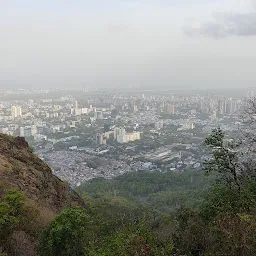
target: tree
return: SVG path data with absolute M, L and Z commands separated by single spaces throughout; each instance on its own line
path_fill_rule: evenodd
M 19 225 L 22 221 L 24 214 L 24 205 L 25 197 L 19 190 L 13 189 L 5 192 L 5 195 L 1 198 L 0 199 L 0 252 L 2 246 L 4 249 L 8 249 L 10 240 L 10 237 L 14 230 L 18 228 Z
M 87 216 L 84 209 L 81 207 L 73 207 L 64 211 L 54 219 L 50 225 L 42 234 L 40 242 L 40 255 L 61 256 L 77 256 L 84 255 L 85 245 L 84 240 L 86 233 L 86 228 Z
M 207 226 L 203 221 L 199 214 L 195 211 L 191 209 L 187 208 L 182 208 L 177 212 L 176 216 L 177 226 L 173 238 L 175 246 L 175 250 L 176 254 L 174 255 L 203 255 L 209 245 L 209 238 L 208 234 L 209 230 Z
M 213 130 L 211 134 L 205 139 L 205 143 L 211 150 L 212 155 L 209 160 L 206 161 L 204 170 L 208 173 L 213 172 L 219 173 L 220 177 L 219 181 L 225 182 L 230 188 L 235 187 L 240 191 L 242 184 L 242 180 L 241 178 L 242 174 L 239 161 L 238 154 L 237 145 L 228 142 L 226 146 L 224 144 L 224 139 L 225 135 L 223 131 L 219 128 Z
M 243 171 L 244 177 L 245 175 L 247 179 L 255 179 L 256 177 L 256 122 L 256 97 L 252 97 L 254 98 L 250 98 L 245 101 L 244 107 L 241 112 L 240 118 L 242 121 L 242 123 L 240 131 L 240 136 L 243 143 L 241 143 L 240 150 L 240 156 L 241 154 L 240 160 L 243 165 Z
M 205 143 L 210 150 L 210 157 L 205 163 L 204 170 L 208 173 L 215 173 L 217 176 L 217 182 L 206 194 L 198 212 L 183 210 L 177 217 L 178 227 L 174 236 L 174 240 L 177 252 L 188 255 L 255 255 L 256 251 L 255 236 L 256 232 L 255 217 L 256 193 L 255 166 L 255 151 L 256 141 L 253 135 L 256 130 L 252 127 L 255 126 L 255 114 L 253 120 L 247 128 L 234 139 L 226 139 L 225 133 L 219 128 L 213 130 L 211 134 L 205 139 Z M 246 121 L 250 121 L 254 112 L 250 111 Z M 256 115 L 256 103 L 254 109 Z

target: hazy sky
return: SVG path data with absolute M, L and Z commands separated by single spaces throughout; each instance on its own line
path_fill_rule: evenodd
M 256 0 L 77 0 L 0 0 L 0 87 L 98 87 L 154 86 L 157 88 L 163 86 L 171 88 L 202 88 L 245 87 L 256 86 Z

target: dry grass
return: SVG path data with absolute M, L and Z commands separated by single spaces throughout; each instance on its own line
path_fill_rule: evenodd
M 44 228 L 46 226 L 51 222 L 58 213 L 52 210 L 51 209 L 41 205 L 40 202 L 36 203 L 36 202 L 32 200 L 27 198 L 25 202 L 26 207 L 30 210 L 35 220 L 35 225 L 38 227 Z

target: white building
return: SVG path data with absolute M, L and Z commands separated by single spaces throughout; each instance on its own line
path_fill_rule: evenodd
M 34 140 L 39 141 L 47 140 L 47 136 L 46 135 L 36 134 L 35 133 Z
M 114 139 L 117 140 L 117 136 L 121 135 L 125 136 L 126 132 L 124 128 L 118 128 L 118 127 L 114 129 Z
M 116 139 L 118 143 L 126 143 L 127 142 L 126 139 L 126 135 L 124 134 L 119 134 L 121 135 L 117 135 L 117 139 Z
M 182 131 L 191 130 L 195 129 L 195 124 L 192 122 L 188 122 L 186 123 L 181 127 L 176 130 L 178 131 Z
M 88 108 L 82 108 L 81 111 L 82 114 L 88 114 Z
M 12 118 L 16 118 L 17 116 L 17 110 L 16 106 L 12 106 L 11 109 L 11 114 Z
M 20 127 L 19 130 L 19 136 L 24 137 L 25 135 L 24 131 L 24 127 Z
M 17 111 L 17 117 L 21 117 L 22 115 L 22 110 L 20 106 L 18 106 L 16 107 Z
M 126 133 L 125 129 L 123 128 L 115 128 L 114 131 L 114 139 L 119 143 L 125 143 L 137 140 L 140 140 L 141 133 L 139 132 Z
M 34 124 L 32 127 L 31 125 L 31 135 L 34 136 L 37 134 L 37 128 Z
M 140 140 L 141 134 L 140 132 L 134 132 L 132 133 L 127 133 L 126 136 L 126 142 L 132 142 L 130 141 Z
M 20 106 L 12 106 L 11 109 L 11 115 L 13 119 L 19 117 L 23 116 L 22 115 L 22 110 Z

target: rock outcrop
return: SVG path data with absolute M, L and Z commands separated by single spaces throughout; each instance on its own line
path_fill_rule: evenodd
M 48 165 L 31 152 L 32 151 L 25 139 L 21 137 L 12 137 L 0 134 L 0 188 L 18 188 L 25 194 L 27 198 L 33 201 L 41 207 L 45 207 L 54 212 L 58 212 L 64 208 L 73 205 L 84 205 L 83 201 L 74 191 L 70 189 L 68 184 L 62 181 L 54 175 Z

